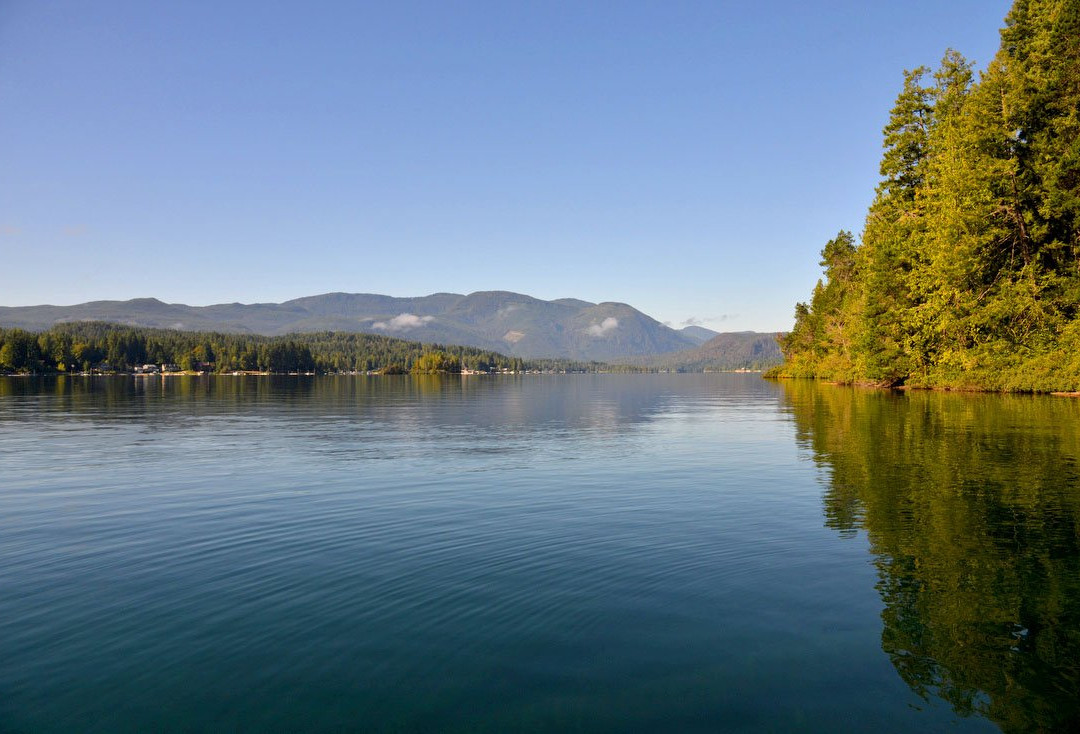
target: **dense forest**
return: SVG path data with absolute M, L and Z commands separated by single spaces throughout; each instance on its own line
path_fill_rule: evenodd
M 1001 32 L 1001 48 L 976 81 L 971 63 L 950 49 L 934 72 L 922 66 L 904 73 L 903 86 L 885 129 L 880 182 L 859 242 L 850 232 L 840 232 L 822 251 L 823 276 L 808 303 L 797 304 L 795 328 L 780 341 L 787 361 L 777 375 L 880 384 L 1018 391 L 1080 390 L 1080 0 L 1016 0 Z
M 18 329 L 0 329 L 0 373 L 58 373 L 96 370 L 126 372 L 144 364 L 171 364 L 182 370 L 224 373 L 237 371 L 286 372 L 353 372 L 420 373 L 474 371 L 592 371 L 613 369 L 599 363 L 585 363 L 548 359 L 524 360 L 470 347 L 431 345 L 372 334 L 333 332 L 295 334 L 281 337 L 139 328 L 93 322 L 60 324 L 47 331 L 36 333 Z

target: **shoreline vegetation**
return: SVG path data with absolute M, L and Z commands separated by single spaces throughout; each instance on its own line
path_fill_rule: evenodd
M 785 380 L 809 380 L 820 384 L 844 387 L 860 388 L 875 391 L 881 390 L 902 392 L 917 391 L 984 394 L 989 393 L 1010 394 L 1037 394 L 1057 397 L 1080 398 L 1080 390 L 1026 389 L 1014 389 L 1010 390 L 990 388 L 983 386 L 956 384 L 957 385 L 924 385 L 902 384 L 898 385 L 862 380 L 833 380 L 810 376 L 786 374 L 783 364 L 762 372 L 763 379 L 776 381 Z
M 804 378 L 890 388 L 925 388 L 1006 392 L 1073 393 L 1080 391 L 1080 0 L 1017 0 L 1006 18 L 999 51 L 976 82 L 971 62 L 949 49 L 935 72 L 923 67 L 905 72 L 902 88 L 884 131 L 881 178 L 860 239 L 843 230 L 823 247 L 821 264 L 824 270 L 809 302 L 796 304 L 794 330 L 779 339 L 786 363 L 765 375 L 772 378 Z

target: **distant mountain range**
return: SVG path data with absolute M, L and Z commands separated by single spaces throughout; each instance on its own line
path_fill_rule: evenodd
M 695 341 L 699 344 L 703 344 L 718 335 L 718 332 L 696 325 L 691 325 L 678 330 L 679 333 Z
M 595 303 L 570 298 L 548 301 L 506 291 L 486 291 L 467 294 L 439 293 L 423 297 L 399 298 L 374 294 L 332 293 L 290 300 L 283 303 L 221 304 L 201 307 L 166 303 L 150 297 L 121 301 L 98 301 L 69 306 L 0 307 L 0 326 L 43 330 L 59 323 L 78 321 L 103 321 L 136 326 L 184 330 L 275 335 L 304 332 L 335 331 L 378 333 L 423 342 L 471 346 L 525 358 L 560 358 L 614 362 L 676 353 L 689 354 L 723 335 L 696 325 L 674 330 L 626 304 L 613 302 Z
M 630 357 L 619 361 L 623 363 L 654 368 L 690 371 L 747 369 L 765 369 L 783 363 L 783 358 L 775 333 L 746 332 L 719 333 L 696 348 L 657 355 Z

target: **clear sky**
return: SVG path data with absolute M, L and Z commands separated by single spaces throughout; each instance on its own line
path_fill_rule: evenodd
M 678 327 L 690 320 L 721 331 L 788 329 L 796 300 L 805 300 L 818 275 L 818 251 L 841 227 L 859 232 L 877 179 L 881 134 L 905 68 L 936 64 L 949 46 L 984 66 L 996 50 L 1008 0 L 613 2 L 148 2 L 0 0 L 0 306 L 148 297 L 192 304 L 274 301 L 332 291 L 419 295 L 442 291 L 511 290 L 541 297 L 626 302 Z

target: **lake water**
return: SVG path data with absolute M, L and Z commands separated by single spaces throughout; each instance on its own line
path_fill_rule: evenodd
M 597 375 L 500 377 L 276 377 L 0 379 L 0 731 L 278 730 L 283 731 L 1019 731 L 1080 729 L 1080 402 L 1061 398 L 878 392 L 736 375 Z

